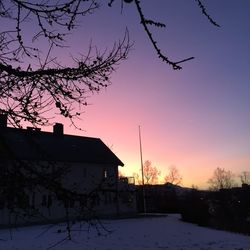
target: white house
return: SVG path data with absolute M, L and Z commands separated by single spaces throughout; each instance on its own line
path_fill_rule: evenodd
M 98 138 L 94 138 L 70 135 L 64 134 L 62 124 L 56 123 L 53 128 L 53 132 L 44 132 L 36 128 L 21 129 L 17 128 L 7 127 L 7 117 L 1 114 L 0 119 L 0 183 L 1 187 L 0 196 L 0 226 L 5 226 L 11 224 L 18 224 L 34 222 L 43 222 L 60 221 L 67 217 L 79 219 L 86 216 L 111 216 L 128 214 L 136 212 L 135 188 L 124 179 L 121 182 L 118 177 L 118 166 L 124 165 L 110 149 Z

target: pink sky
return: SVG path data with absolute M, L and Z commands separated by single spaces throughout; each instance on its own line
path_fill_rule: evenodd
M 167 174 L 169 166 L 174 165 L 178 168 L 183 177 L 183 186 L 190 186 L 194 184 L 202 188 L 206 186 L 208 178 L 212 175 L 214 169 L 219 166 L 237 174 L 243 171 L 250 171 L 250 73 L 249 69 L 250 43 L 250 2 L 246 0 L 218 0 L 204 1 L 211 16 L 220 24 L 222 28 L 217 28 L 211 25 L 201 13 L 194 1 L 183 0 L 163 1 L 141 1 L 144 10 L 148 18 L 167 23 L 167 29 L 151 29 L 162 49 L 173 59 L 180 60 L 187 57 L 194 56 L 194 60 L 184 63 L 182 71 L 174 71 L 158 59 L 141 26 L 133 4 L 124 4 L 123 14 L 120 9 L 119 1 L 115 1 L 114 6 L 110 8 L 103 4 L 103 8 L 93 15 L 85 18 L 76 32 L 67 40 L 71 48 L 60 53 L 60 57 L 65 63 L 69 62 L 69 52 L 74 56 L 86 50 L 90 41 L 100 47 L 104 49 L 112 46 L 113 41 L 121 39 L 127 26 L 130 32 L 130 39 L 135 42 L 128 60 L 121 64 L 112 78 L 112 85 L 98 94 L 89 97 L 89 101 L 92 105 L 88 106 L 78 123 L 86 132 L 81 132 L 70 127 L 64 120 L 66 133 L 97 137 L 101 138 L 126 165 L 121 171 L 128 176 L 140 170 L 140 162 L 138 132 L 138 125 L 142 128 L 143 159 L 152 161 L 153 165 L 158 167 L 163 176 Z

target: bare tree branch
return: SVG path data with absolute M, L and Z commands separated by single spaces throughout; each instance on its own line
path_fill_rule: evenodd
M 108 53 L 102 53 L 98 51 L 94 54 L 91 45 L 88 54 L 79 58 L 74 58 L 74 64 L 65 66 L 58 62 L 56 57 L 52 56 L 52 50 L 57 47 L 62 48 L 66 46 L 65 37 L 78 26 L 78 18 L 92 14 L 100 7 L 99 0 L 60 0 L 55 2 L 47 1 L 26 1 L 14 0 L 0 1 L 0 19 L 5 22 L 0 29 L 0 111 L 9 115 L 9 123 L 20 128 L 22 121 L 28 122 L 35 126 L 48 124 L 55 115 L 59 114 L 70 119 L 74 125 L 74 118 L 79 116 L 82 112 L 82 107 L 87 105 L 88 93 L 98 92 L 110 84 L 110 77 L 119 63 L 127 58 L 130 47 L 131 47 L 127 30 L 123 40 L 115 44 Z M 158 57 L 174 69 L 181 69 L 180 64 L 195 58 L 191 57 L 176 61 L 172 60 L 162 52 L 149 27 L 165 28 L 165 24 L 145 17 L 140 0 L 122 0 L 121 3 L 133 3 L 139 16 L 141 24 Z M 42 55 L 36 42 L 43 40 L 47 42 L 48 52 L 43 60 Z M 206 9 L 200 0 L 196 0 L 203 13 L 211 23 L 218 26 L 207 13 Z M 29 31 L 30 42 L 25 35 L 26 24 L 32 22 L 34 32 Z M 108 6 L 113 6 L 114 0 L 108 0 Z
M 209 188 L 212 190 L 228 189 L 233 187 L 234 185 L 234 177 L 233 173 L 229 170 L 226 170 L 222 168 L 218 167 L 214 170 L 213 176 L 208 180 Z
M 179 70 L 183 68 L 178 64 L 194 59 L 194 57 L 190 57 L 182 60 L 178 62 L 175 62 L 171 60 L 164 54 L 161 51 L 157 44 L 157 42 L 153 37 L 153 36 L 148 27 L 148 25 L 153 25 L 157 27 L 165 27 L 165 24 L 146 19 L 144 15 L 140 4 L 140 0 L 134 0 L 139 14 L 142 26 L 143 26 L 146 33 L 156 52 L 158 57 L 164 61 L 162 62 L 164 62 L 170 65 L 175 70 Z
M 161 173 L 160 172 L 157 168 L 158 167 L 153 167 L 151 161 L 147 160 L 148 161 L 145 161 L 143 165 L 144 179 L 144 183 L 147 184 L 157 184 L 158 180 L 158 176 L 159 177 Z
M 215 26 L 220 27 L 220 25 L 216 22 L 214 20 L 207 12 L 207 11 L 204 5 L 201 0 L 195 0 L 198 4 L 198 5 L 201 10 L 203 15 L 206 16 L 210 23 L 214 25 Z
M 179 171 L 176 166 L 171 166 L 169 167 L 169 171 L 168 175 L 166 175 L 164 179 L 165 181 L 165 183 L 170 183 L 174 185 L 180 185 L 182 182 L 182 177 L 179 172 Z

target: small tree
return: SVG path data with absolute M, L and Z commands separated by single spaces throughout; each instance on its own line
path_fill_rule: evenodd
M 148 161 L 145 161 L 143 165 L 144 179 L 144 183 L 147 184 L 156 184 L 158 181 L 158 177 L 160 176 L 161 172 L 155 167 L 153 167 L 151 161 L 147 160 Z
M 165 179 L 165 183 L 170 183 L 174 185 L 180 185 L 182 182 L 182 177 L 179 172 L 179 171 L 176 166 L 170 166 L 169 169 L 169 174 L 165 176 L 164 181 Z
M 158 180 L 158 178 L 161 174 L 161 172 L 156 168 L 158 167 L 153 167 L 151 161 L 147 160 L 146 160 L 143 165 L 144 180 L 144 184 L 149 185 L 157 184 Z M 135 180 L 135 183 L 138 185 L 142 185 L 142 178 L 141 174 L 135 172 L 134 171 L 133 176 Z
M 214 171 L 213 176 L 208 180 L 209 188 L 210 190 L 214 190 L 227 189 L 232 188 L 234 185 L 234 177 L 233 173 L 229 170 L 225 170 L 224 168 L 217 167 Z
M 192 184 L 191 187 L 193 190 L 199 190 L 199 189 L 198 185 Z
M 250 172 L 246 171 L 243 171 L 239 176 L 242 184 L 250 184 Z
M 142 185 L 142 181 L 140 175 L 137 173 L 135 172 L 131 175 L 133 175 L 135 182 L 136 185 Z

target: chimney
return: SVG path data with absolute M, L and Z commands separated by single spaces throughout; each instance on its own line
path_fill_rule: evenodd
M 56 135 L 63 135 L 64 131 L 63 133 L 63 124 L 59 123 L 55 123 L 55 125 L 53 127 L 53 133 Z
M 0 114 L 0 128 L 7 128 L 7 114 Z

